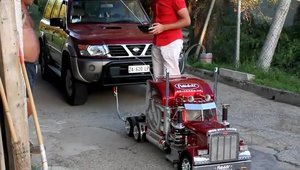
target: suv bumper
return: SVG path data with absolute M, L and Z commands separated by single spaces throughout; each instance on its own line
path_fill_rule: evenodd
M 73 72 L 76 79 L 89 83 L 98 82 L 105 86 L 117 85 L 138 84 L 146 83 L 146 79 L 147 80 L 152 78 L 150 73 L 140 73 L 128 74 L 128 66 L 133 65 L 143 65 L 145 64 L 150 65 L 150 70 L 152 73 L 152 61 L 151 57 L 147 57 L 143 58 L 139 58 L 140 60 L 134 58 L 130 59 L 127 58 L 126 61 L 121 60 L 117 59 L 109 60 L 90 59 L 74 58 L 72 62 L 76 62 L 71 65 L 76 66 L 73 68 Z
M 251 168 L 251 160 L 247 160 L 245 161 L 231 162 L 225 163 L 213 164 L 209 165 L 193 166 L 193 169 L 196 170 L 214 170 L 250 170 Z

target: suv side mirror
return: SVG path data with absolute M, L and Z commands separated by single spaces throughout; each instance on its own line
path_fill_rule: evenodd
M 61 27 L 59 28 L 64 28 L 64 24 L 62 18 L 50 18 L 50 25 L 52 26 Z

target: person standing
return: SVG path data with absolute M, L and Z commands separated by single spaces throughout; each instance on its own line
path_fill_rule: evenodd
M 34 23 L 27 9 L 28 6 L 32 5 L 33 1 L 34 0 L 21 0 L 22 19 L 23 27 L 23 42 L 24 40 L 23 47 L 23 51 L 26 70 L 31 89 L 33 91 L 37 75 L 37 67 L 36 63 L 38 59 L 40 51 L 40 45 L 34 30 Z M 27 102 L 28 111 L 29 117 L 32 112 L 32 110 L 29 104 L 29 102 Z
M 191 22 L 188 10 L 186 6 L 185 0 L 152 0 L 151 5 L 151 9 L 153 17 L 153 23 L 150 29 L 149 33 L 154 35 L 152 51 L 152 57 L 154 77 L 156 78 L 160 76 L 165 75 L 165 70 L 169 71 L 169 75 L 180 75 L 179 62 L 179 57 L 183 47 L 183 43 L 182 28 L 190 25 Z

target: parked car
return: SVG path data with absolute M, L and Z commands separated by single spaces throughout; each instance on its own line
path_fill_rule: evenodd
M 104 86 L 124 85 L 145 83 L 147 79 L 151 79 L 152 62 L 151 57 L 152 35 L 143 33 L 139 30 L 138 26 L 142 24 L 149 24 L 150 21 L 139 0 L 48 0 L 44 13 L 39 26 L 40 32 L 41 54 L 39 60 L 41 67 L 41 74 L 44 79 L 48 78 L 50 71 L 56 73 L 61 78 L 67 101 L 70 105 L 81 105 L 85 103 L 88 97 L 88 86 L 92 83 L 98 83 Z

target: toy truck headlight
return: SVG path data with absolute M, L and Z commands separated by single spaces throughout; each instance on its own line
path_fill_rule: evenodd
M 207 155 L 208 154 L 208 150 L 197 150 L 197 152 L 199 156 L 203 155 Z
M 238 159 L 241 160 L 246 160 L 251 159 L 251 154 L 249 150 L 248 149 L 248 144 L 247 146 L 244 140 L 240 140 L 239 145 L 240 145 L 239 148 L 239 154 Z
M 248 145 L 241 145 L 239 148 L 240 151 L 247 151 L 248 149 Z
M 247 160 L 251 159 L 251 154 L 249 150 L 245 150 L 247 151 L 240 151 L 239 154 L 238 159 L 241 160 Z
M 195 156 L 194 159 L 194 164 L 197 165 L 205 164 L 209 163 L 209 158 L 207 155 L 206 157 L 200 156 Z
M 248 151 L 248 145 L 246 145 L 245 141 L 242 139 L 240 139 L 239 146 L 239 151 L 243 152 L 244 151 Z

